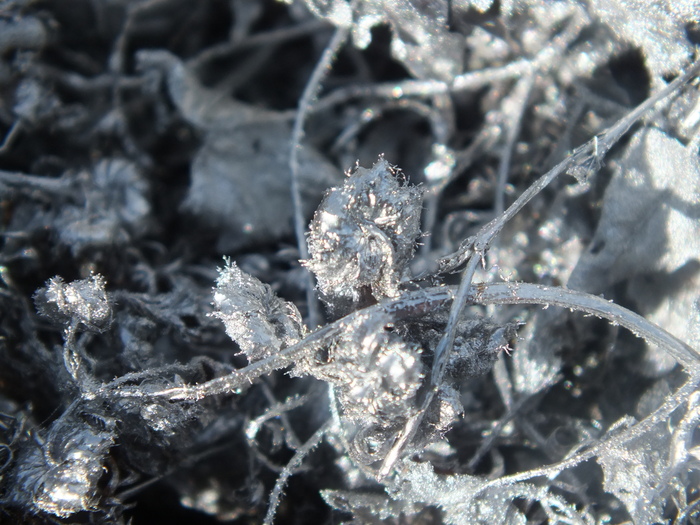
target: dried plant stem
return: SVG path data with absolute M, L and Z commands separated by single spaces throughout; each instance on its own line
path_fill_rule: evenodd
M 21 121 L 23 120 L 19 119 L 14 121 L 10 128 L 7 132 L 3 140 L 0 144 L 0 155 L 10 150 L 15 140 L 21 131 L 23 126 Z
M 246 432 L 246 436 L 251 444 L 264 424 L 270 420 L 279 417 L 285 417 L 287 412 L 304 405 L 309 400 L 308 396 L 295 395 L 282 402 L 278 402 L 266 409 L 264 413 L 253 420 L 247 425 Z M 290 446 L 301 446 L 295 435 L 292 439 L 297 443 L 290 443 Z M 292 432 L 292 428 L 286 416 L 284 422 Z
M 448 360 L 447 357 L 455 339 L 458 322 L 467 299 L 470 284 L 477 266 L 479 259 L 472 257 L 465 270 L 453 304 L 449 314 L 448 321 L 443 335 L 436 348 L 430 380 L 430 385 L 421 404 L 420 410 L 409 417 L 408 421 L 392 446 L 383 463 L 378 474 L 378 478 L 382 479 L 388 476 L 394 465 L 399 458 L 403 450 L 412 440 L 421 424 L 424 415 L 433 402 L 441 383 Z
M 477 235 L 468 239 L 458 251 L 441 259 L 440 263 L 442 272 L 450 271 L 462 264 L 474 254 L 484 254 L 495 237 L 502 231 L 503 227 L 539 193 L 561 174 L 578 168 L 585 169 L 588 174 L 597 170 L 602 160 L 607 153 L 631 127 L 635 123 L 657 104 L 665 99 L 690 80 L 700 71 L 700 59 L 689 67 L 687 71 L 672 82 L 665 88 L 650 97 L 607 130 L 587 142 L 527 188 L 506 211 L 484 226 Z M 582 173 L 576 170 L 576 174 Z
M 573 467 L 602 453 L 606 449 L 618 445 L 622 445 L 645 434 L 656 425 L 665 420 L 697 389 L 700 379 L 697 375 L 690 379 L 662 404 L 658 409 L 641 421 L 604 439 L 582 452 L 570 456 L 556 463 L 543 467 L 503 477 L 484 483 L 475 493 L 470 495 L 472 497 L 490 489 L 505 487 L 538 477 L 544 477 L 553 478 L 560 474 L 562 470 Z
M 695 376 L 700 377 L 700 352 L 639 315 L 612 302 L 598 296 L 564 288 L 522 283 L 491 283 L 475 285 L 470 300 L 477 304 L 539 304 L 549 306 L 558 306 L 587 313 L 608 320 L 614 325 L 623 326 L 639 337 L 663 349 Z
M 330 422 L 326 422 L 323 426 L 316 431 L 302 447 L 297 450 L 278 478 L 271 493 L 268 509 L 264 522 L 265 525 L 272 525 L 278 505 L 279 505 L 282 494 L 288 480 L 300 466 L 303 460 L 315 447 L 319 445 L 324 436 L 331 426 Z
M 274 29 L 245 36 L 241 39 L 212 46 L 203 51 L 192 60 L 193 67 L 201 67 L 205 64 L 221 59 L 240 51 L 260 46 L 274 46 L 324 30 L 330 30 L 332 27 L 327 21 L 314 19 L 294 26 Z
M 274 403 L 261 415 L 248 423 L 245 430 L 246 438 L 250 449 L 260 461 L 273 471 L 278 472 L 282 472 L 285 468 L 274 463 L 260 451 L 256 439 L 257 435 L 266 422 L 279 417 L 284 426 L 285 434 L 285 441 L 290 448 L 297 449 L 303 446 L 294 433 L 293 428 L 287 416 L 288 412 L 305 404 L 309 400 L 308 396 L 302 396 L 296 395 L 282 402 L 275 402 L 268 387 L 263 382 L 263 391 L 268 399 Z
M 305 235 L 306 227 L 303 212 L 303 204 L 299 179 L 299 155 L 304 134 L 304 125 L 313 101 L 316 97 L 322 81 L 330 68 L 337 53 L 347 39 L 348 29 L 340 27 L 336 30 L 315 67 L 299 101 L 297 113 L 294 123 L 290 145 L 290 158 L 289 163 L 291 175 L 291 187 L 294 215 L 294 228 L 301 260 L 307 260 L 309 256 Z M 310 327 L 314 328 L 320 324 L 321 316 L 312 275 L 306 270 L 306 289 L 309 323 Z
M 237 392 L 251 384 L 261 376 L 291 364 L 302 355 L 328 343 L 362 317 L 371 318 L 378 315 L 387 315 L 398 321 L 418 318 L 447 308 L 460 294 L 456 287 L 442 286 L 404 293 L 401 297 L 362 309 L 347 316 L 312 333 L 302 341 L 285 349 L 273 356 L 253 363 L 231 374 L 198 385 L 173 388 L 147 393 L 125 387 L 116 387 L 121 397 L 144 397 L 151 396 L 164 397 L 174 400 L 197 400 L 207 396 Z M 463 303 L 470 302 L 476 304 L 537 304 L 559 306 L 601 317 L 629 329 L 638 336 L 660 347 L 698 376 L 700 357 L 698 351 L 642 317 L 622 307 L 597 296 L 558 287 L 549 287 L 524 283 L 485 283 L 473 285 L 462 298 Z
M 530 72 L 533 67 L 533 62 L 528 59 L 521 59 L 502 67 L 484 69 L 457 76 L 451 84 L 436 80 L 414 80 L 390 83 L 355 86 L 334 91 L 320 100 L 313 106 L 312 111 L 317 112 L 322 111 L 355 98 L 382 98 L 397 99 L 412 96 L 433 96 L 452 92 L 478 89 L 500 81 L 517 78 Z
M 471 281 L 479 259 L 472 257 L 465 270 L 452 307 L 445 332 L 436 348 L 430 386 L 421 405 L 421 409 L 410 417 L 402 432 L 397 438 L 382 464 L 377 478 L 382 479 L 388 476 L 403 450 L 413 439 L 428 408 L 433 401 L 438 387 L 441 383 L 447 361 L 447 356 L 454 340 L 457 323 L 466 302 L 478 304 L 538 304 L 558 306 L 574 309 L 605 318 L 630 330 L 636 335 L 664 349 L 696 377 L 700 376 L 700 353 L 642 317 L 624 308 L 593 295 L 562 288 L 550 288 L 533 284 L 499 283 L 481 284 L 471 288 Z
M 458 75 L 450 83 L 437 80 L 413 80 L 389 83 L 357 86 L 336 90 L 318 101 L 310 110 L 314 112 L 322 111 L 339 104 L 345 103 L 354 98 L 369 98 L 367 97 L 398 99 L 412 96 L 429 97 L 456 92 L 479 89 L 499 82 L 533 75 L 536 71 L 540 71 L 552 68 L 557 64 L 556 58 L 566 51 L 569 45 L 580 33 L 581 28 L 575 24 L 570 24 L 560 34 L 553 38 L 550 45 L 540 51 L 533 58 L 523 58 L 500 67 L 487 68 Z
M 482 459 L 491 449 L 496 440 L 500 435 L 503 430 L 510 421 L 515 418 L 518 413 L 522 408 L 531 398 L 526 396 L 522 396 L 509 407 L 507 411 L 499 420 L 495 427 L 489 430 L 488 436 L 482 441 L 474 454 L 467 464 L 468 471 L 473 471 Z
M 507 182 L 511 164 L 513 149 L 521 128 L 522 118 L 526 108 L 528 100 L 534 84 L 535 76 L 533 73 L 520 79 L 513 90 L 512 97 L 512 102 L 515 106 L 509 117 L 508 129 L 505 143 L 500 158 L 498 171 L 497 184 L 494 209 L 496 216 L 502 214 L 505 208 L 505 194 Z
M 74 190 L 71 186 L 70 180 L 66 177 L 57 178 L 26 174 L 17 172 L 12 172 L 0 170 L 0 195 L 8 191 L 2 188 L 3 185 L 16 191 L 21 191 L 26 192 L 28 188 L 34 191 L 43 192 L 52 195 L 75 199 Z

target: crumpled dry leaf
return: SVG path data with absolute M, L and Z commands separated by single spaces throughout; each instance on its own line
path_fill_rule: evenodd
M 293 209 L 289 160 L 292 133 L 290 123 L 274 111 L 260 109 L 232 99 L 225 93 L 204 87 L 178 58 L 166 51 L 140 52 L 138 57 L 141 69 L 156 68 L 164 74 L 171 98 L 183 115 L 190 123 L 205 131 L 205 141 L 191 166 L 191 186 L 182 207 L 219 230 L 218 251 L 229 253 L 254 244 L 263 244 L 277 241 L 293 233 Z M 311 146 L 303 143 L 299 156 L 299 180 L 305 216 L 309 216 L 319 201 L 324 190 L 339 180 L 339 171 Z
M 220 133 L 211 131 L 192 165 L 192 183 L 182 208 L 193 213 L 220 230 L 217 249 L 222 252 L 231 252 L 255 244 L 270 243 L 292 235 L 293 206 L 290 189 L 289 150 L 291 130 L 284 121 L 248 125 Z M 300 166 L 300 184 L 305 216 L 309 216 L 326 188 L 337 182 L 340 173 L 312 148 L 304 147 L 299 156 Z
M 638 312 L 683 340 L 689 340 L 691 327 L 686 314 L 700 295 L 700 162 L 690 149 L 661 131 L 652 128 L 641 130 L 633 136 L 605 193 L 600 221 L 589 247 L 582 255 L 569 280 L 568 287 L 598 294 L 610 290 L 616 283 L 627 280 L 627 295 L 636 302 Z M 675 367 L 675 362 L 663 352 L 647 347 L 641 370 L 647 375 L 657 376 Z
M 611 182 L 606 190 L 601 217 L 595 234 L 587 251 L 583 253 L 569 280 L 568 287 L 599 294 L 616 283 L 637 275 L 653 272 L 674 272 L 691 261 L 700 259 L 700 223 L 697 219 L 700 214 L 700 165 L 696 156 L 679 142 L 656 129 L 643 129 L 633 136 Z
M 151 211 L 148 185 L 136 165 L 121 159 L 110 159 L 99 162 L 88 176 L 90 177 L 84 191 L 85 201 L 78 204 L 65 206 L 61 208 L 54 222 L 55 228 L 62 243 L 70 248 L 76 254 L 83 250 L 91 248 L 116 246 L 126 243 L 133 237 L 139 237 L 148 231 L 149 222 L 148 217 Z

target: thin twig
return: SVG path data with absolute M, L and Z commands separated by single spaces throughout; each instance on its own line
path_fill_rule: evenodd
M 506 140 L 501 155 L 498 171 L 494 210 L 497 216 L 503 213 L 505 206 L 505 190 L 510 169 L 513 150 L 515 142 L 520 132 L 522 120 L 531 91 L 534 84 L 535 75 L 531 74 L 521 79 L 520 79 L 513 90 L 512 97 L 512 102 L 516 107 L 510 116 L 511 121 L 508 124 L 508 130 Z
M 533 66 L 533 61 L 526 59 L 521 59 L 504 66 L 467 73 L 459 76 L 450 84 L 436 80 L 413 80 L 389 83 L 354 86 L 336 90 L 319 100 L 310 110 L 315 113 L 322 111 L 357 98 L 380 98 L 399 99 L 404 97 L 417 96 L 426 97 L 455 92 L 477 89 L 501 81 L 519 77 L 530 72 Z
M 327 21 L 323 20 L 314 19 L 292 26 L 273 29 L 269 31 L 259 32 L 235 41 L 231 41 L 209 47 L 204 50 L 191 60 L 191 64 L 197 68 L 213 61 L 225 58 L 237 52 L 259 46 L 271 46 L 281 44 L 291 40 L 304 37 L 319 31 L 332 29 L 332 27 Z
M 340 27 L 336 30 L 317 64 L 309 80 L 299 101 L 297 115 L 295 119 L 290 144 L 291 149 L 289 163 L 291 175 L 291 187 L 294 215 L 295 233 L 301 260 L 307 260 L 309 256 L 305 237 L 306 227 L 303 211 L 303 203 L 299 178 L 299 155 L 304 132 L 304 125 L 313 101 L 316 97 L 323 78 L 327 74 L 338 51 L 347 39 L 348 29 Z M 320 324 L 321 317 L 313 279 L 309 271 L 305 269 L 306 281 L 306 292 L 309 322 L 309 327 L 314 328 Z
M 293 475 L 303 460 L 315 447 L 319 445 L 325 434 L 331 426 L 331 422 L 328 421 L 312 435 L 306 443 L 300 448 L 296 452 L 279 476 L 271 493 L 268 509 L 264 522 L 265 525 L 272 525 L 281 496 L 289 478 Z
M 467 240 L 458 251 L 441 259 L 441 272 L 451 271 L 462 264 L 474 254 L 485 254 L 493 240 L 502 230 L 505 225 L 530 201 L 562 173 L 573 171 L 576 176 L 583 175 L 582 169 L 588 175 L 598 169 L 602 160 L 607 153 L 631 127 L 651 109 L 693 78 L 700 70 L 700 59 L 689 67 L 687 71 L 662 90 L 650 97 L 607 130 L 591 139 L 526 189 L 506 211 L 484 226 L 477 235 Z
M 3 185 L 9 188 L 15 188 L 18 190 L 37 190 L 52 195 L 64 197 L 69 197 L 74 196 L 75 190 L 72 186 L 74 182 L 65 175 L 59 178 L 50 177 L 26 174 L 18 172 L 12 172 L 0 170 L 0 191 L 2 190 L 1 186 Z
M 448 307 L 460 293 L 454 286 L 441 286 L 404 293 L 401 297 L 359 310 L 314 332 L 298 343 L 283 350 L 272 356 L 253 363 L 233 373 L 198 385 L 173 388 L 145 393 L 142 389 L 132 390 L 127 387 L 117 388 L 118 395 L 122 397 L 164 397 L 169 399 L 194 401 L 207 396 L 233 393 L 251 384 L 261 376 L 290 365 L 301 356 L 320 346 L 327 344 L 362 317 L 370 319 L 380 315 L 389 316 L 396 321 L 405 321 L 441 311 Z M 576 310 L 603 318 L 629 329 L 636 335 L 661 348 L 695 374 L 700 364 L 700 353 L 674 336 L 635 313 L 597 296 L 560 287 L 552 287 L 523 283 L 484 283 L 472 286 L 462 301 L 477 304 L 537 304 L 557 306 Z M 105 386 L 96 393 L 103 391 Z
M 671 396 L 654 412 L 638 423 L 613 435 L 607 439 L 603 439 L 584 451 L 573 455 L 553 464 L 523 472 L 499 478 L 488 482 L 481 486 L 474 494 L 469 494 L 472 498 L 489 489 L 505 487 L 538 477 L 545 477 L 552 478 L 560 474 L 562 470 L 568 469 L 597 456 L 610 447 L 622 445 L 644 434 L 656 425 L 665 420 L 687 399 L 698 386 L 700 379 L 696 376 L 690 379 Z
M 587 313 L 608 320 L 613 324 L 625 327 L 635 335 L 663 349 L 690 372 L 700 377 L 700 352 L 636 313 L 598 296 L 561 287 L 553 287 L 524 283 L 490 283 L 475 285 L 468 299 L 477 304 L 539 304 L 549 306 L 557 306 Z
M 556 58 L 562 54 L 573 40 L 578 36 L 582 28 L 578 25 L 571 23 L 557 36 L 553 38 L 551 44 L 537 53 L 534 57 L 523 58 L 502 66 L 473 71 L 458 75 L 449 83 L 437 80 L 415 80 L 378 84 L 354 86 L 337 90 L 322 98 L 310 108 L 311 113 L 322 111 L 356 98 L 384 98 L 397 99 L 413 96 L 428 97 L 457 92 L 479 89 L 502 81 L 531 75 L 536 71 L 546 70 L 556 65 Z

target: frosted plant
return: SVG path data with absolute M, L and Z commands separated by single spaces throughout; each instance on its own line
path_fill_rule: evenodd
M 404 276 L 420 232 L 420 210 L 422 200 L 420 190 L 401 182 L 402 173 L 381 158 L 371 169 L 358 168 L 349 174 L 342 187 L 332 189 L 327 193 L 315 214 L 308 237 L 310 259 L 304 263 L 316 276 L 322 296 L 328 304 L 340 306 L 344 300 L 356 304 L 368 304 L 369 301 L 398 296 L 400 281 Z
M 13 522 L 142 522 L 143 499 L 155 500 L 168 515 L 178 507 L 151 495 L 164 488 L 187 506 L 227 522 L 338 522 L 351 516 L 355 523 L 613 524 L 698 522 L 700 267 L 698 228 L 700 121 L 699 63 L 689 64 L 698 38 L 698 2 L 479 0 L 349 0 L 92 2 L 87 14 L 60 3 L 9 1 L 0 10 L 0 83 L 3 95 L 0 138 L 0 516 Z M 217 274 L 215 262 L 231 254 Z M 85 47 L 75 34 L 89 34 Z
M 241 350 L 251 362 L 266 357 L 270 357 L 281 349 L 292 345 L 300 340 L 305 332 L 299 312 L 294 304 L 278 298 L 268 285 L 241 271 L 236 264 L 228 261 L 226 267 L 221 269 L 214 293 L 215 317 L 221 319 L 225 326 L 227 334 L 238 344 Z
M 112 320 L 112 309 L 105 290 L 106 280 L 100 275 L 94 275 L 87 279 L 79 280 L 66 284 L 61 277 L 56 277 L 48 281 L 46 287 L 38 291 L 35 295 L 35 301 L 40 312 L 55 321 L 68 326 L 70 331 L 80 327 L 92 331 L 101 332 L 108 328 Z

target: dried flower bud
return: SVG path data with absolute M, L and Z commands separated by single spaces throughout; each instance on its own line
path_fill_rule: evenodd
M 423 371 L 420 346 L 403 340 L 396 332 L 388 329 L 388 319 L 383 316 L 376 315 L 372 318 L 363 316 L 348 325 L 341 336 L 329 347 L 327 357 L 322 360 L 310 358 L 298 364 L 297 372 L 308 373 L 335 386 L 345 415 L 351 419 L 368 420 L 384 424 L 391 420 L 405 417 L 407 409 L 422 383 Z
M 214 293 L 214 303 L 218 311 L 212 315 L 224 321 L 227 334 L 235 341 L 251 362 L 271 355 L 282 349 L 294 344 L 302 338 L 304 330 L 300 314 L 295 305 L 277 297 L 270 287 L 256 278 L 240 270 L 236 264 L 228 261 L 226 266 L 221 270 Z
M 110 326 L 112 319 L 112 309 L 105 289 L 106 281 L 101 275 L 93 275 L 89 278 L 66 284 L 61 277 L 57 276 L 48 281 L 46 287 L 38 290 L 34 297 L 35 303 L 39 312 L 60 324 L 71 326 L 81 326 L 90 331 L 102 332 Z
M 27 498 L 32 498 L 29 504 L 39 511 L 65 518 L 80 512 L 96 510 L 99 506 L 100 496 L 99 484 L 105 473 L 105 464 L 109 450 L 115 443 L 114 420 L 104 418 L 102 428 L 95 428 L 72 416 L 57 420 L 44 438 L 43 445 L 37 440 L 30 440 L 18 453 L 18 457 L 24 468 L 14 470 L 11 474 L 10 491 L 6 496 L 9 501 L 22 505 L 27 505 Z
M 333 307 L 346 300 L 356 303 L 367 300 L 370 294 L 376 299 L 397 296 L 399 282 L 413 253 L 416 240 L 420 233 L 420 217 L 422 197 L 419 189 L 401 183 L 397 177 L 397 170 L 382 158 L 371 169 L 357 168 L 346 180 L 342 187 L 332 189 L 326 194 L 311 223 L 308 240 L 310 259 L 304 263 L 315 274 L 324 299 Z
M 390 326 L 388 317 L 380 315 L 362 316 L 347 325 L 343 333 L 327 350 L 327 355 L 307 356 L 297 364 L 295 374 L 309 374 L 334 386 L 348 435 L 353 444 L 351 452 L 359 462 L 369 464 L 380 459 L 396 430 L 404 423 L 407 416 L 415 406 L 415 397 L 423 382 L 423 364 L 421 358 L 422 349 L 419 345 L 405 340 Z
M 422 378 L 422 364 L 420 358 L 420 347 L 403 341 L 395 335 L 383 333 L 362 342 L 362 346 L 356 349 L 359 358 L 358 367 L 352 371 L 353 381 L 340 388 L 340 398 L 346 415 L 353 419 L 360 419 L 369 416 L 385 423 L 392 420 L 405 417 L 407 409 L 421 384 Z

